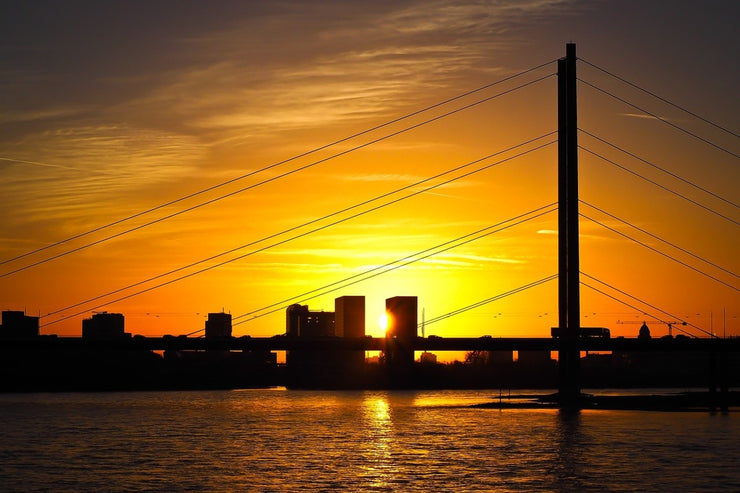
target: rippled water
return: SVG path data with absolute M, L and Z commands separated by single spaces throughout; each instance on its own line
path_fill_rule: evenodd
M 492 401 L 498 397 L 481 391 L 385 392 L 331 392 L 274 390 L 83 394 L 0 394 L 0 489 L 7 491 L 332 491 L 740 491 L 740 414 L 587 411 L 566 414 L 555 410 L 505 410 L 466 408 L 470 404 Z

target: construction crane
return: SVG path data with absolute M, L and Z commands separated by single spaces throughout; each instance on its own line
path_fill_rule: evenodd
M 671 336 L 673 335 L 672 332 L 673 325 L 687 325 L 687 322 L 675 321 L 661 321 L 651 321 L 651 324 L 657 323 L 660 324 L 664 324 L 668 326 L 668 335 Z M 645 321 L 630 320 L 626 321 L 617 320 L 616 324 L 638 324 L 647 326 L 647 322 Z M 681 329 L 678 329 L 684 332 L 686 332 Z

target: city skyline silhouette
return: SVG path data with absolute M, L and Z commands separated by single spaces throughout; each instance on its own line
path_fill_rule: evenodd
M 556 201 L 556 150 L 548 135 L 556 129 L 555 59 L 560 58 L 563 42 L 528 47 L 521 53 L 475 45 L 452 45 L 482 60 L 484 53 L 495 54 L 506 66 L 491 72 L 462 61 L 456 78 L 436 90 L 412 90 L 443 79 L 442 67 L 455 58 L 440 51 L 431 59 L 428 80 L 410 79 L 402 89 L 383 83 L 382 74 L 423 65 L 386 39 L 387 52 L 362 44 L 370 62 L 360 70 L 352 53 L 336 49 L 344 61 L 283 77 L 291 63 L 265 67 L 265 74 L 284 85 L 273 88 L 248 78 L 238 84 L 214 67 L 211 79 L 199 79 L 193 63 L 166 82 L 184 90 L 176 97 L 153 84 L 136 89 L 152 98 L 151 104 L 128 99 L 120 118 L 104 102 L 92 103 L 106 109 L 97 127 L 79 123 L 84 107 L 40 111 L 43 116 L 25 121 L 18 111 L 6 113 L 44 131 L 13 127 L 32 147 L 6 144 L 1 153 L 12 184 L 2 206 L 8 218 L 5 260 L 193 194 L 198 195 L 113 226 L 2 265 L 2 307 L 41 316 L 42 333 L 79 334 L 80 320 L 96 309 L 124 313 L 133 332 L 146 335 L 183 334 L 201 329 L 205 314 L 222 307 L 238 318 L 235 333 L 269 337 L 280 326 L 282 301 L 336 282 L 455 240 L 461 245 L 308 302 L 317 309 L 329 309 L 336 295 L 364 294 L 375 308 L 386 298 L 404 293 L 418 295 L 429 320 L 553 275 L 557 270 L 556 215 L 541 208 Z M 582 325 L 610 327 L 615 336 L 634 332 L 616 320 L 642 320 L 647 312 L 664 320 L 678 318 L 714 334 L 738 335 L 736 233 L 736 205 L 729 204 L 737 174 L 734 137 L 721 129 L 734 127 L 732 105 L 721 104 L 721 91 L 693 89 L 690 105 L 684 89 L 723 83 L 693 76 L 666 82 L 667 64 L 646 65 L 652 58 L 632 59 L 596 44 L 580 43 L 579 75 L 583 261 L 589 284 L 608 294 L 583 288 Z M 556 283 L 552 282 L 446 320 L 433 327 L 439 336 L 546 336 L 556 323 Z M 260 124 L 244 116 L 255 111 L 257 88 L 286 104 L 262 108 L 263 135 L 253 136 Z M 405 187 L 409 199 L 363 214 L 381 201 L 346 210 Z M 92 57 L 68 68 L 48 66 L 49 73 L 66 74 L 72 81 L 91 68 Z M 709 124 L 623 82 L 633 83 L 710 119 Z M 366 312 L 366 327 L 371 335 L 383 335 L 376 322 L 383 308 Z M 503 231 L 463 244 L 464 236 L 498 224 Z M 151 119 L 143 109 L 163 108 L 162 102 L 176 103 L 162 120 Z M 226 105 L 202 106 L 210 84 Z M 365 85 L 318 69 L 341 66 Z M 474 174 L 457 179 L 464 172 L 426 180 L 469 163 Z M 211 20 L 238 39 L 216 11 Z M 401 116 L 443 103 L 439 108 L 395 122 Z M 192 117 L 177 124 L 169 119 L 181 110 Z M 19 108 L 45 104 L 18 97 Z M 104 65 L 104 69 L 123 77 L 127 69 Z M 656 312 L 618 290 L 671 314 Z M 363 215 L 332 226 L 326 225 L 359 213 Z M 369 10 L 365 14 L 384 18 L 387 12 Z M 315 229 L 319 230 L 282 244 L 277 243 Z M 60 92 L 71 105 L 74 91 Z M 731 78 L 734 67 L 717 67 Z M 36 12 L 42 24 L 51 12 Z M 664 167 L 674 175 L 666 175 L 649 165 Z M 181 28 L 195 33 L 199 27 L 183 24 Z M 193 138 L 212 142 L 198 148 Z M 689 265 L 674 264 L 663 252 Z M 286 162 L 314 148 L 316 153 Z M 606 295 L 629 301 L 633 309 Z M 256 60 L 267 53 L 248 51 Z M 423 48 L 424 39 L 407 38 Z M 41 68 L 44 60 L 27 59 Z

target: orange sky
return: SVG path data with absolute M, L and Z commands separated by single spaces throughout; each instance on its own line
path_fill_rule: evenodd
M 660 2 L 406 2 L 390 2 L 198 3 L 3 4 L 0 172 L 2 178 L 0 258 L 5 260 L 260 169 L 563 56 L 566 42 L 576 41 L 579 56 L 735 132 L 738 128 L 737 5 L 733 2 L 674 2 L 667 12 Z M 291 298 L 557 201 L 555 144 L 395 204 L 122 301 L 109 302 L 370 208 L 366 206 L 70 310 L 65 308 L 256 241 L 556 130 L 556 78 L 550 77 L 491 101 L 164 221 L 0 279 L 0 307 L 42 315 L 42 325 L 79 312 L 86 313 L 42 328 L 42 332 L 77 336 L 90 309 L 124 312 L 128 332 L 151 335 L 191 333 L 203 327 L 206 313 L 226 309 L 236 317 Z M 582 133 L 579 144 L 712 210 L 703 209 L 581 150 L 581 199 L 716 265 L 710 265 L 582 204 L 581 212 L 716 278 L 711 279 L 586 219 L 581 223 L 582 271 L 671 314 L 665 315 L 585 277 L 583 281 L 639 308 L 635 310 L 582 286 L 582 325 L 610 327 L 614 335 L 635 335 L 639 326 L 616 322 L 648 319 L 641 309 L 667 320 L 677 318 L 714 332 L 740 335 L 738 210 L 736 203 L 740 173 L 737 158 L 583 84 L 579 85 L 579 127 L 715 194 L 704 193 Z M 417 295 L 427 320 L 557 273 L 556 213 L 551 213 L 383 275 L 307 301 L 311 309 L 332 310 L 337 295 L 366 295 L 367 333 L 381 335 L 377 322 L 388 296 Z M 85 237 L 0 266 L 2 274 L 263 181 L 557 71 L 554 64 L 430 111 Z M 444 336 L 545 336 L 557 322 L 557 281 L 550 282 L 426 327 L 426 333 Z M 579 77 L 735 154 L 740 153 L 739 139 L 640 92 L 581 62 Z M 271 335 L 284 332 L 283 310 L 234 326 L 234 334 Z M 532 148 L 534 144 L 475 165 L 472 170 Z M 656 324 L 656 336 L 668 330 Z

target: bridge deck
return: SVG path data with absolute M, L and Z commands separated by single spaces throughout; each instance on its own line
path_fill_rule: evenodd
M 93 340 L 71 337 L 42 336 L 30 339 L 0 339 L 0 347 L 31 348 L 149 350 L 243 350 L 266 351 L 297 350 L 352 350 L 375 351 L 383 350 L 390 344 L 403 344 L 394 339 L 366 337 L 356 338 L 327 337 L 321 338 L 291 338 L 283 336 L 265 337 L 247 337 L 216 339 L 175 337 L 140 337 L 112 340 Z M 583 351 L 652 351 L 661 352 L 684 351 L 740 351 L 740 338 L 723 339 L 697 338 L 651 339 L 621 338 L 583 338 L 578 341 L 578 348 Z M 552 338 L 504 338 L 480 337 L 476 338 L 417 338 L 403 345 L 409 350 L 422 351 L 504 351 L 541 350 L 558 351 L 560 340 Z

